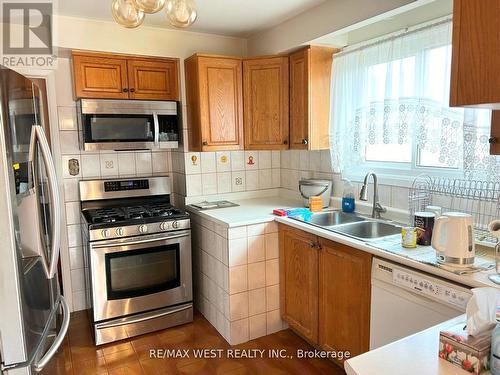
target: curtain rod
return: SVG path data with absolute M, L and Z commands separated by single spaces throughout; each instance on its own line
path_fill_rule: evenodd
M 378 38 L 368 41 L 345 47 L 342 51 L 333 55 L 335 57 L 343 56 L 360 50 L 366 48 L 378 45 L 395 39 L 431 28 L 453 21 L 451 15 L 436 20 L 430 21 L 426 24 L 422 24 L 419 26 L 408 27 L 401 31 L 394 32 Z

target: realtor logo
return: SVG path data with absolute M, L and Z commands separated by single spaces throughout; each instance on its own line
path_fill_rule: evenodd
M 2 60 L 2 65 L 12 67 L 54 68 L 55 62 L 56 61 L 53 42 L 54 30 L 53 14 L 54 8 L 54 2 L 46 0 L 42 1 L 33 0 L 24 2 L 19 0 L 15 1 L 2 0 Z

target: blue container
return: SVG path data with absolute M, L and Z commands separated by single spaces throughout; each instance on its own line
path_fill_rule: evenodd
M 350 197 L 343 197 L 342 200 L 342 211 L 347 213 L 351 213 L 355 211 L 355 199 Z

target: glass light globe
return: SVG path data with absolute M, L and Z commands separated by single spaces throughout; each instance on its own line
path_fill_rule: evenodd
M 159 11 L 164 7 L 165 3 L 166 0 L 133 0 L 134 3 L 136 8 L 142 10 L 143 12 L 151 14 L 151 13 L 155 13 Z
M 134 4 L 133 0 L 113 0 L 111 7 L 112 9 L 112 14 L 116 22 L 123 26 L 129 28 L 133 28 L 137 27 L 143 23 L 145 16 L 144 12 L 136 8 Z
M 165 12 L 168 20 L 173 26 L 182 28 L 187 27 L 193 24 L 197 17 L 197 13 L 195 5 L 193 0 L 167 0 L 165 6 Z

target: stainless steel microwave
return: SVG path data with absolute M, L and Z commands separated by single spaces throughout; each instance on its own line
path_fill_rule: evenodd
M 82 132 L 83 150 L 88 151 L 102 150 L 161 149 L 177 148 L 179 139 L 179 126 L 178 103 L 174 101 L 111 100 L 105 99 L 80 99 L 77 104 L 79 116 L 79 121 Z

